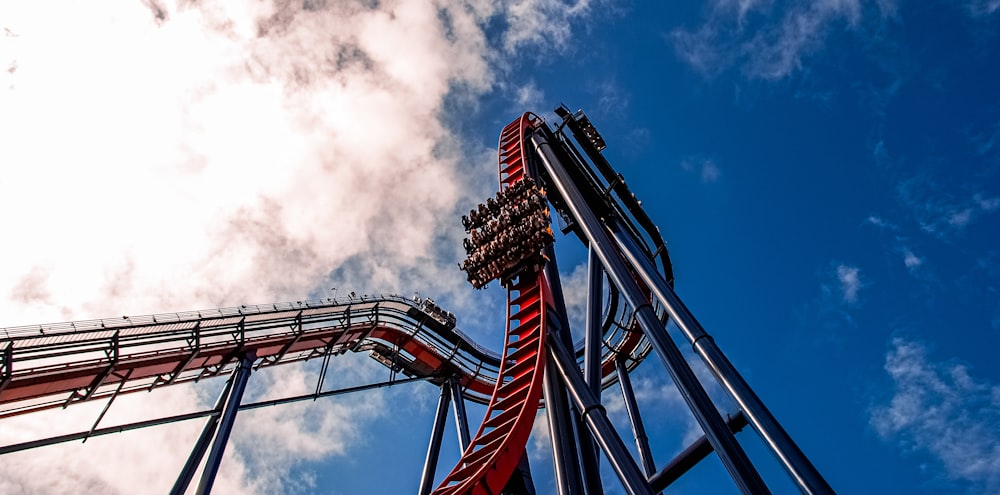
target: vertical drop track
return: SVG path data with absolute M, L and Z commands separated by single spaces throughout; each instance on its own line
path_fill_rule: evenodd
M 533 273 L 525 272 L 508 288 L 506 334 L 499 374 L 484 420 L 474 438 L 453 470 L 433 493 L 437 495 L 498 495 L 507 483 L 524 453 L 542 394 L 545 363 L 545 342 L 546 322 L 553 300 L 542 270 Z M 501 133 L 499 145 L 499 176 L 501 191 L 527 176 L 525 146 L 525 133 L 540 122 L 534 115 L 526 113 L 506 126 Z

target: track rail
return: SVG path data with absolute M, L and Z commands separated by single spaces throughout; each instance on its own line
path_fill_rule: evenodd
M 310 301 L 224 309 L 0 329 L 3 373 L 0 389 L 0 418 L 126 393 L 193 381 L 227 373 L 235 367 L 241 354 L 252 349 L 258 357 L 257 368 L 307 360 L 317 357 L 353 352 L 371 352 L 380 362 L 408 375 L 428 377 L 457 376 L 469 399 L 486 403 L 494 387 L 500 364 L 499 355 L 472 342 L 468 337 L 426 313 L 417 301 L 394 296 L 382 296 L 350 301 Z
M 551 306 L 551 295 L 543 270 L 523 275 L 508 288 L 505 341 L 499 376 L 484 418 L 477 433 L 455 467 L 433 493 L 437 495 L 496 494 L 504 488 L 523 455 L 542 393 L 542 384 L 545 366 L 545 345 L 546 323 Z M 507 188 L 529 176 L 525 149 L 525 133 L 540 121 L 534 115 L 526 113 L 506 126 L 501 133 L 498 151 L 500 189 Z

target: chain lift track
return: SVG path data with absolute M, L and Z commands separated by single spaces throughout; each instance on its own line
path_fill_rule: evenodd
M 826 495 L 834 492 L 673 291 L 673 271 L 664 240 L 621 177 L 600 154 L 606 144 L 585 115 L 560 107 L 555 112 L 563 121 L 554 131 L 540 118 L 527 112 L 502 129 L 498 149 L 500 192 L 528 178 L 548 191 L 547 198 L 565 233 L 575 234 L 590 251 L 586 339 L 569 343 L 569 327 L 553 250 L 548 246 L 537 260 L 551 260 L 545 268 L 515 269 L 500 278 L 507 290 L 506 332 L 500 355 L 475 343 L 455 327 L 455 317 L 427 299 L 380 295 L 296 302 L 0 329 L 0 419 L 100 399 L 108 401 L 90 431 L 0 447 L 0 454 L 194 418 L 209 419 L 171 493 L 183 494 L 212 444 L 197 492 L 209 494 L 236 412 L 425 379 L 442 389 L 419 495 L 431 493 L 448 401 L 453 399 L 463 455 L 432 493 L 436 495 L 534 495 L 524 450 L 543 396 L 547 407 L 558 495 L 603 495 L 596 459 L 600 448 L 628 494 L 656 494 L 714 451 L 743 494 L 770 493 L 732 434 L 749 423 L 804 494 Z M 654 350 L 706 434 L 657 472 L 627 375 Z M 225 375 L 232 377 L 213 409 L 112 427 L 97 427 L 117 396 Z M 324 362 L 314 394 L 240 405 L 243 387 L 253 370 L 318 358 Z M 323 390 L 327 360 L 347 352 L 365 352 L 391 370 L 390 381 L 338 390 Z M 668 317 L 741 410 L 724 421 L 665 329 Z M 642 469 L 625 446 L 601 405 L 601 389 L 620 384 Z M 476 434 L 470 438 L 464 412 L 465 399 L 486 405 L 486 414 Z

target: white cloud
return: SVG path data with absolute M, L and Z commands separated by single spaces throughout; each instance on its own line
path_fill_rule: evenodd
M 913 272 L 923 265 L 924 259 L 915 255 L 910 249 L 904 248 L 903 252 L 904 262 L 907 269 Z
M 1000 0 L 971 0 L 966 5 L 969 12 L 973 17 L 985 17 L 991 15 L 1000 10 Z
M 517 87 L 515 98 L 518 106 L 527 110 L 535 110 L 540 109 L 545 101 L 544 93 L 536 84 L 533 79 L 527 83 Z
M 713 182 L 717 181 L 721 173 L 718 167 L 714 162 L 710 160 L 706 160 L 702 165 L 701 177 L 703 182 Z
M 886 357 L 885 368 L 893 382 L 892 396 L 888 401 L 876 405 L 871 409 L 870 424 L 884 440 L 898 444 L 905 453 L 931 455 L 939 464 L 946 478 L 970 483 L 972 490 L 979 493 L 997 493 L 1000 489 L 1000 434 L 996 428 L 1000 418 L 1000 386 L 975 379 L 964 364 L 928 362 L 926 349 L 920 344 L 901 338 L 895 338 Z
M 529 45 L 546 49 L 560 51 L 568 47 L 572 36 L 571 26 L 573 21 L 590 14 L 590 0 L 578 0 L 568 3 L 562 0 L 513 0 L 503 6 L 505 18 L 509 26 L 503 37 L 503 47 L 507 53 L 512 53 L 524 46 Z
M 721 171 L 715 161 L 709 158 L 689 157 L 681 161 L 681 168 L 686 171 L 698 174 L 702 182 L 707 183 L 717 182 L 721 175 Z
M 847 265 L 841 264 L 836 267 L 837 278 L 840 285 L 840 289 L 843 301 L 847 303 L 853 303 L 857 302 L 858 294 L 863 285 L 860 276 L 860 272 L 859 268 Z
M 773 2 L 714 0 L 704 25 L 694 30 L 676 29 L 670 36 L 679 57 L 704 74 L 710 75 L 736 64 L 741 66 L 750 77 L 771 80 L 782 79 L 800 69 L 804 60 L 820 51 L 831 28 L 842 22 L 852 29 L 858 25 L 863 11 L 860 0 L 825 0 L 813 2 L 793 2 L 785 9 L 772 9 Z M 762 12 L 760 23 L 748 28 L 748 15 Z M 774 20 L 764 15 L 774 13 L 781 18 Z M 886 4 L 883 16 L 888 11 L 890 6 Z
M 939 184 L 940 180 L 927 174 L 919 174 L 900 182 L 896 188 L 897 196 L 900 202 L 912 211 L 922 230 L 939 237 L 945 237 L 961 233 L 983 216 L 996 212 L 1000 207 L 1000 198 L 986 195 L 980 192 L 960 196 L 951 191 L 945 189 Z
M 966 208 L 959 211 L 952 212 L 948 217 L 947 222 L 954 227 L 961 228 L 967 226 L 971 218 L 973 211 L 971 208 Z
M 1000 197 L 985 197 L 981 194 L 976 194 L 973 196 L 973 200 L 980 209 L 985 212 L 992 212 L 1000 208 Z
M 494 183 L 495 159 L 488 144 L 462 143 L 449 129 L 444 102 L 449 98 L 476 98 L 493 89 L 497 57 L 488 45 L 485 26 L 501 13 L 512 30 L 498 35 L 511 50 L 537 43 L 569 44 L 569 22 L 589 13 L 587 1 L 566 7 L 557 2 L 521 1 L 499 6 L 489 2 L 391 0 L 380 2 L 139 2 L 98 5 L 0 2 L 0 63 L 5 70 L 0 88 L 0 129 L 4 175 L 0 180 L 0 226 L 7 240 L 0 268 L 0 325 L 171 311 L 301 298 L 320 288 L 367 291 L 371 289 L 451 297 L 457 311 L 481 312 L 454 263 L 461 249 L 458 213 Z M 4 460 L 1 492 L 45 493 L 131 492 L 137 487 L 169 487 L 199 428 L 185 425 L 185 436 L 169 429 L 127 434 L 132 441 L 89 441 L 84 461 L 78 448 L 51 448 Z M 295 407 L 249 414 L 240 421 L 275 437 L 278 447 L 265 453 L 237 436 L 220 473 L 220 492 L 273 492 L 294 462 L 344 453 L 354 439 L 348 425 L 359 417 L 335 406 L 316 411 Z M 119 419 L 150 417 L 169 410 L 190 411 L 210 400 L 189 386 L 150 394 L 151 400 L 122 399 L 112 409 Z M 262 372 L 253 381 L 278 390 L 302 389 L 305 378 L 295 367 Z M 0 435 L 5 442 L 25 433 L 49 416 L 31 416 L 4 423 Z M 94 411 L 81 405 L 59 413 L 55 422 L 89 424 Z M 528 31 L 537 7 L 545 11 L 555 30 Z M 157 445 L 161 453 L 148 457 L 145 439 Z M 123 471 L 117 459 L 143 459 Z M 62 465 L 61 477 L 49 476 L 51 465 Z M 260 459 L 276 456 L 266 470 Z M 350 406 L 370 414 L 367 404 Z
M 808 3 L 808 7 L 796 8 L 787 13 L 779 25 L 771 29 L 759 32 L 743 46 L 744 56 L 748 58 L 745 67 L 749 74 L 754 77 L 773 80 L 784 78 L 802 67 L 803 59 L 821 50 L 829 29 L 837 22 L 846 22 L 848 26 L 854 26 L 860 18 L 861 10 L 858 0 L 826 0 Z
M 534 462 L 551 462 L 551 436 L 545 409 L 539 409 L 532 427 L 531 441 L 528 445 L 528 452 L 530 460 Z
M 878 228 L 883 229 L 898 230 L 898 226 L 895 225 L 886 220 L 881 217 L 873 215 L 870 215 L 865 221 L 865 222 Z
M 815 58 L 825 50 L 829 36 L 846 29 L 859 36 L 879 38 L 882 25 L 870 29 L 866 26 L 877 23 L 864 21 L 872 19 L 880 24 L 887 19 L 899 19 L 899 0 L 793 0 L 782 2 L 770 0 L 708 0 L 704 22 L 693 28 L 678 28 L 671 31 L 668 37 L 678 57 L 703 75 L 710 76 L 737 66 L 751 79 L 780 80 L 800 71 L 810 59 Z M 1000 0 L 967 0 L 952 4 L 975 19 L 988 19 L 1000 9 Z

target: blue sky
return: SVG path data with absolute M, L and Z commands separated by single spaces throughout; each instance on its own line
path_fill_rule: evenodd
M 838 493 L 1000 493 L 1000 308 L 997 227 L 1000 204 L 1000 4 L 995 0 L 929 1 L 879 0 L 709 0 L 675 5 L 659 2 L 522 0 L 511 2 L 439 3 L 437 10 L 415 3 L 224 7 L 211 1 L 199 7 L 160 2 L 66 12 L 79 22 L 59 22 L 26 3 L 0 8 L 4 94 L 0 101 L 0 129 L 4 134 L 3 229 L 19 241 L 0 265 L 1 326 L 284 300 L 348 291 L 430 295 L 457 314 L 459 327 L 496 349 L 502 329 L 502 293 L 473 291 L 454 267 L 460 256 L 460 215 L 496 188 L 494 147 L 500 128 L 523 111 L 549 114 L 558 103 L 586 110 L 610 146 L 604 153 L 625 178 L 669 242 L 678 292 Z M 433 387 L 414 384 L 312 408 L 242 418 L 219 482 L 259 493 L 396 493 L 415 491 L 437 394 Z M 651 358 L 635 374 L 658 466 L 687 445 L 693 424 L 658 362 Z M 162 445 L 162 456 L 134 468 L 153 483 L 170 483 L 198 425 L 139 437 Z M 714 458 L 677 484 L 676 493 L 736 491 Z M 251 382 L 252 397 L 312 387 L 313 365 Z M 776 493 L 795 492 L 750 430 L 738 435 Z M 360 355 L 333 363 L 340 384 L 384 378 L 384 370 Z M 585 254 L 573 238 L 558 238 L 559 262 L 570 288 L 579 288 Z M 547 493 L 552 482 L 542 430 L 529 444 L 539 491 Z M 13 493 L 53 493 L 61 490 L 0 466 Z M 112 468 L 88 468 L 78 476 L 109 492 L 125 491 Z M 173 410 L 210 401 L 214 390 L 180 390 L 168 397 Z M 38 462 L 95 456 L 79 446 L 34 455 Z M 162 411 L 161 403 L 122 406 L 121 420 Z M 450 427 L 439 474 L 457 458 Z M 130 447 L 109 439 L 86 447 L 119 452 Z M 614 421 L 623 415 L 613 389 L 605 392 Z M 724 411 L 733 407 L 715 386 L 709 389 Z M 24 432 L 46 432 L 31 422 L 14 425 Z M 70 411 L 86 426 L 94 413 Z M 29 474 L 33 459 L 13 458 Z M 14 213 L 33 203 L 33 216 Z

